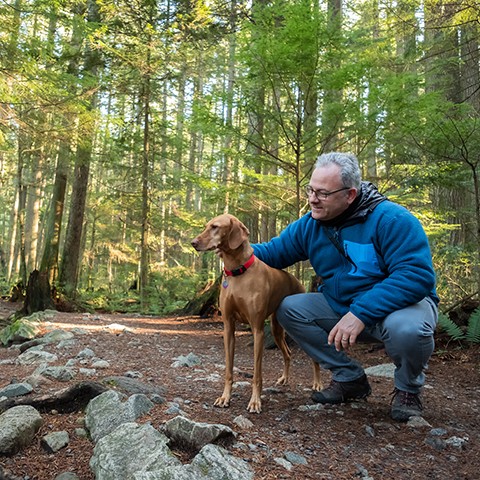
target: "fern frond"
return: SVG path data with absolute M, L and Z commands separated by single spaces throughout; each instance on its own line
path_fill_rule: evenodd
M 480 306 L 470 316 L 466 332 L 466 338 L 469 342 L 474 343 L 480 343 Z
M 465 334 L 460 326 L 453 322 L 447 315 L 440 313 L 438 320 L 438 325 L 439 329 L 445 332 L 454 340 L 460 341 L 465 339 Z

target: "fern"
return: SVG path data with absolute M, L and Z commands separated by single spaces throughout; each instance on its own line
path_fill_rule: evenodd
M 0 341 L 5 347 L 11 342 L 18 338 L 28 339 L 28 338 L 32 339 L 35 335 L 36 329 L 34 325 L 30 322 L 24 319 L 18 319 L 0 331 Z
M 466 332 L 466 338 L 469 342 L 474 343 L 480 343 L 480 306 L 472 313 L 469 319 L 468 326 Z
M 466 338 L 464 333 L 461 327 L 454 322 L 446 315 L 441 313 L 438 319 L 438 328 L 444 331 L 454 340 L 460 341 Z

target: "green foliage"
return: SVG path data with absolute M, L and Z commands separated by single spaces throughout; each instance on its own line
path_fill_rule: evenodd
M 466 340 L 472 343 L 476 343 L 480 344 L 480 308 L 477 308 L 472 314 L 469 319 L 469 320 L 465 337 L 466 337 Z
M 152 273 L 148 290 L 146 306 L 141 304 L 140 295 L 137 290 L 130 290 L 118 292 L 109 291 L 104 289 L 81 291 L 81 301 L 96 310 L 101 310 L 109 312 L 140 313 L 154 315 L 168 315 L 174 313 L 184 307 L 189 300 L 193 297 L 202 281 L 201 275 L 181 266 L 168 268 L 160 272 Z
M 438 321 L 438 328 L 446 333 L 451 339 L 459 342 L 464 341 L 474 344 L 480 344 L 480 308 L 477 308 L 472 314 L 469 319 L 467 327 L 465 331 L 445 314 L 440 314 Z
M 32 323 L 27 320 L 21 318 L 14 321 L 9 325 L 0 331 L 0 342 L 5 346 L 7 345 L 15 339 L 19 337 L 24 338 L 33 338 L 35 335 L 35 327 Z
M 447 243 L 449 239 L 449 233 L 446 229 L 442 234 L 435 233 L 434 235 L 430 235 L 430 239 L 433 255 L 434 266 L 437 273 L 437 290 L 440 297 L 445 304 L 452 304 L 459 299 L 459 288 L 461 292 L 475 291 L 478 287 L 476 282 L 477 258 L 477 253 L 474 247 L 469 248 L 460 245 L 454 246 Z
M 438 323 L 438 328 L 442 331 L 446 332 L 453 340 L 459 341 L 464 339 L 465 335 L 463 331 L 460 326 L 453 322 L 447 315 L 443 314 L 439 314 Z

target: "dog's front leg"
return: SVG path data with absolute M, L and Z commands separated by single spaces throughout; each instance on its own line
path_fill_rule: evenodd
M 225 374 L 224 389 L 221 397 L 217 398 L 214 403 L 214 406 L 223 407 L 228 407 L 230 403 L 233 380 L 233 367 L 235 343 L 235 330 L 233 321 L 227 317 L 224 320 L 224 330 L 223 334 L 225 355 Z
M 263 322 L 261 322 L 263 328 L 253 327 L 254 347 L 254 371 L 252 389 L 252 396 L 246 409 L 251 413 L 260 413 L 261 411 L 262 375 L 262 365 L 264 345 L 264 337 Z

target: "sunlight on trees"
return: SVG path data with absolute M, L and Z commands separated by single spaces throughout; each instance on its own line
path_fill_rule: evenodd
M 197 256 L 189 244 L 208 218 L 228 210 L 248 225 L 252 241 L 267 240 L 308 210 L 302 191 L 318 153 L 333 149 L 357 153 L 365 178 L 377 184 L 381 190 L 410 209 L 420 218 L 429 234 L 439 279 L 439 292 L 446 306 L 480 291 L 480 201 L 479 170 L 480 124 L 479 15 L 472 3 L 406 0 L 387 5 L 381 2 L 253 1 L 168 2 L 144 0 L 106 2 L 102 0 L 52 2 L 18 0 L 0 5 L 1 75 L 0 80 L 0 147 L 1 214 L 0 265 L 3 293 L 20 282 L 24 287 L 32 270 L 40 269 L 66 298 L 88 300 L 91 304 L 161 313 L 185 304 L 202 285 L 220 272 L 220 262 L 211 254 Z M 312 272 L 306 264 L 296 271 L 307 284 Z

